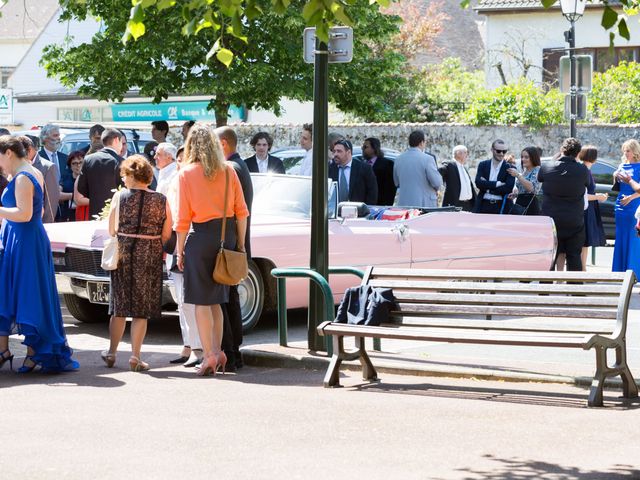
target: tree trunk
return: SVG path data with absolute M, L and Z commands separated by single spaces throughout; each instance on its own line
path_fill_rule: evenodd
M 228 111 L 230 106 L 228 102 L 221 98 L 216 98 L 214 105 L 214 109 L 216 121 L 216 127 L 226 126 L 228 122 Z

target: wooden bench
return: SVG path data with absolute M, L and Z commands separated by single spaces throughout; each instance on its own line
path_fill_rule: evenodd
M 377 380 L 377 373 L 365 349 L 365 338 L 420 340 L 434 342 L 467 343 L 475 344 L 594 349 L 596 354 L 596 369 L 588 399 L 588 406 L 602 406 L 604 381 L 607 377 L 621 376 L 624 398 L 638 397 L 638 390 L 627 363 L 626 334 L 628 310 L 632 288 L 636 280 L 633 272 L 618 273 L 487 271 L 402 269 L 369 267 L 362 280 L 362 285 L 393 289 L 398 308 L 392 312 L 388 323 L 377 326 L 369 326 L 324 322 L 318 326 L 318 334 L 332 336 L 333 353 L 324 381 L 324 387 L 339 386 L 339 368 L 344 360 L 361 360 L 364 380 Z M 345 351 L 344 336 L 356 338 L 356 350 Z M 615 350 L 615 363 L 609 367 L 607 360 L 608 349 Z

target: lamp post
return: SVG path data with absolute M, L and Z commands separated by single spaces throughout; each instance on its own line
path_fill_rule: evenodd
M 564 32 L 565 41 L 569 44 L 570 72 L 570 136 L 576 138 L 577 103 L 576 69 L 575 52 L 575 23 L 584 13 L 586 4 L 586 0 L 560 0 L 563 15 L 570 23 L 570 29 Z

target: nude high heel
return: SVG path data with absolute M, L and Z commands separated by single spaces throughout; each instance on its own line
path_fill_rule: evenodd
M 227 359 L 226 355 L 223 350 L 217 354 L 217 363 L 221 370 L 223 375 L 225 372 L 225 366 L 226 368 Z M 214 374 L 217 373 L 217 367 L 214 373 Z
M 207 376 L 215 373 L 217 369 L 218 363 L 218 358 L 215 353 L 211 352 L 211 353 L 207 354 L 203 360 L 196 374 L 199 376 Z
M 107 350 L 101 352 L 101 358 L 105 364 L 107 368 L 111 368 L 114 366 L 116 359 L 116 355 L 115 353 L 111 353 Z

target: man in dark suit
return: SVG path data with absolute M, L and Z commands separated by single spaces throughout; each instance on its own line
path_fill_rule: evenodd
M 475 183 L 479 190 L 474 210 L 477 213 L 482 213 L 497 214 L 501 213 L 507 195 L 512 192 L 515 182 L 515 178 L 506 171 L 511 165 L 503 160 L 507 152 L 507 148 L 503 140 L 498 139 L 493 142 L 492 147 L 492 158 L 479 163 L 476 174 Z
M 78 192 L 89 199 L 89 215 L 91 219 L 100 214 L 105 205 L 105 202 L 113 197 L 113 190 L 122 184 L 120 174 L 120 163 L 124 160 L 120 155 L 124 140 L 122 133 L 118 129 L 106 128 L 101 137 L 104 148 L 95 153 L 86 156 L 78 180 Z
M 541 166 L 538 176 L 538 180 L 542 185 L 543 200 L 542 207 L 542 214 L 553 218 L 556 227 L 557 243 L 557 253 L 565 253 L 568 271 L 582 271 L 581 251 L 585 241 L 584 213 L 585 203 L 584 196 L 589 184 L 589 172 L 585 165 L 575 160 L 582 147 L 580 143 L 576 138 L 566 138 L 563 143 L 561 149 L 561 158 L 552 162 L 547 162 Z
M 53 223 L 58 213 L 60 190 L 58 180 L 59 175 L 57 165 L 54 163 L 41 157 L 38 152 L 38 137 L 27 135 L 18 137 L 27 152 L 27 160 L 38 170 L 42 173 L 44 180 L 43 215 L 42 219 L 43 223 Z
M 349 140 L 343 139 L 336 142 L 333 149 L 334 157 L 334 162 L 329 165 L 329 178 L 338 182 L 338 198 L 339 202 L 346 201 L 363 202 L 369 205 L 376 205 L 378 197 L 378 190 L 377 181 L 372 168 L 367 164 L 361 161 L 352 159 L 352 145 Z
M 374 137 L 369 137 L 364 140 L 362 148 L 362 154 L 365 162 L 371 166 L 376 177 L 378 188 L 378 194 L 377 205 L 386 206 L 390 206 L 394 203 L 396 192 L 396 187 L 393 178 L 393 169 L 394 165 L 393 161 L 385 158 L 384 153 L 381 148 L 381 144 L 379 139 Z
M 48 160 L 57 165 L 58 169 L 58 182 L 60 182 L 63 177 L 65 178 L 72 175 L 71 169 L 67 164 L 68 158 L 66 154 L 58 151 L 61 145 L 61 139 L 60 130 L 57 125 L 47 124 L 40 130 L 40 144 L 42 147 L 38 153 L 43 159 Z
M 250 144 L 254 149 L 256 153 L 252 156 L 244 160 L 250 172 L 255 173 L 270 173 L 285 174 L 285 169 L 282 160 L 268 153 L 272 147 L 273 143 L 273 138 L 266 132 L 258 132 L 251 139 Z
M 453 206 L 460 207 L 465 211 L 472 211 L 474 207 L 476 199 L 476 195 L 475 188 L 465 165 L 468 155 L 467 147 L 460 145 L 453 148 L 453 161 L 445 162 L 438 168 L 445 184 L 445 189 L 442 206 Z
M 238 290 L 238 286 L 231 286 L 229 290 L 229 302 L 222 305 L 224 317 L 224 324 L 222 346 L 228 360 L 227 368 L 241 368 L 243 364 L 239 348 L 243 341 L 242 324 L 242 316 Z M 253 195 L 253 189 L 251 176 L 246 164 L 237 152 L 237 135 L 231 127 L 226 126 L 217 128 L 215 132 L 219 139 L 226 159 L 230 162 L 237 174 L 242 187 L 245 202 L 250 214 L 247 220 L 247 228 L 245 238 L 245 247 L 248 259 L 251 259 L 250 226 Z

